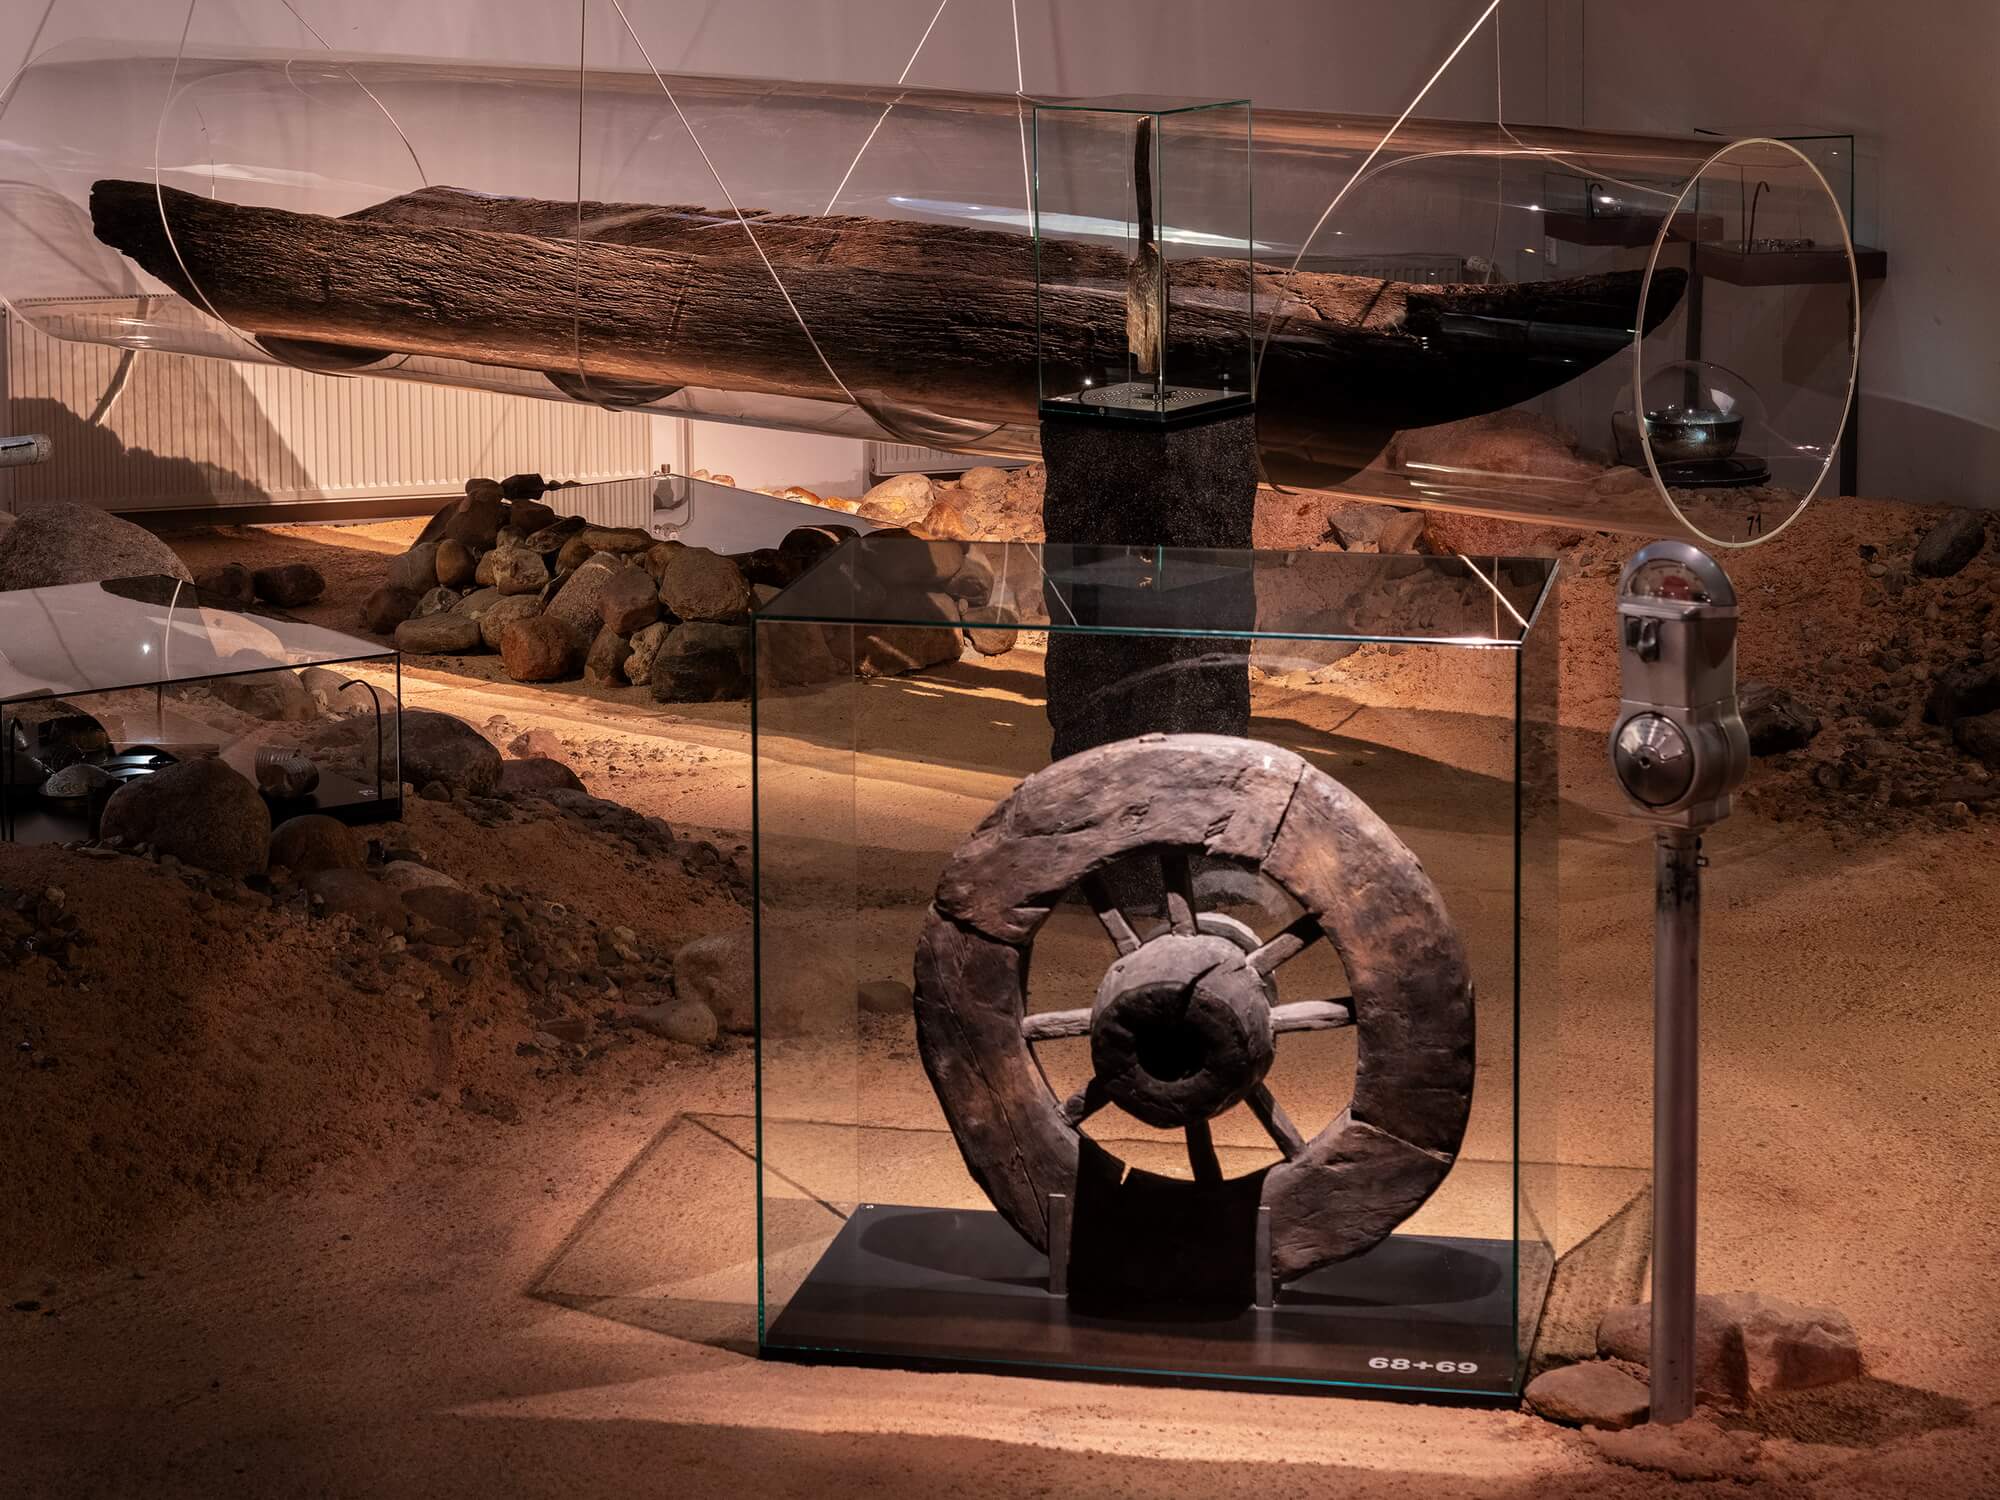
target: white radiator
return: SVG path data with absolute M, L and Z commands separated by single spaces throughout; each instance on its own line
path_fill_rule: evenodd
M 871 481 L 903 473 L 957 474 L 978 466 L 987 465 L 1010 468 L 1019 466 L 1019 461 L 986 457 L 917 446 L 870 442 L 868 446 L 868 470 Z
M 280 367 L 140 352 L 121 376 L 122 350 L 49 338 L 8 311 L 5 326 L 6 431 L 47 433 L 54 447 L 49 463 L 0 472 L 0 508 L 21 509 L 43 499 L 76 501 L 120 511 L 412 497 L 458 493 L 468 477 L 539 471 L 546 477 L 594 481 L 646 475 L 652 468 L 649 419 L 574 404 L 384 379 L 326 376 Z

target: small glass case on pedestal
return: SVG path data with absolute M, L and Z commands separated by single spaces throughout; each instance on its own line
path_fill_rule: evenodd
M 183 760 L 217 757 L 259 789 L 275 821 L 305 813 L 324 813 L 355 824 L 402 815 L 400 654 L 390 647 L 211 593 L 173 576 L 140 577 L 0 592 L 0 840 L 34 843 L 95 839 L 105 806 L 119 789 Z
M 1152 423 L 1196 420 L 1249 405 L 1254 376 L 1250 157 L 1251 115 L 1248 102 L 1122 97 L 1038 102 L 1034 113 L 1033 220 L 1037 254 L 1037 332 L 1041 416 Z
M 1554 564 L 1545 560 L 944 543 L 881 535 L 850 540 L 760 612 L 754 625 L 760 1350 L 774 1356 L 1394 1388 L 1509 1400 L 1521 1385 L 1558 1241 L 1554 1127 L 1556 728 Z M 1112 738 L 1052 763 L 1050 718 L 1080 671 L 1102 686 L 1088 712 L 1128 722 L 1165 694 L 1217 705 L 1202 734 Z

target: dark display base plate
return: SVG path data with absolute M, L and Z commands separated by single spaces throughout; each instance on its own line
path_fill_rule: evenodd
M 1770 483 L 1771 473 L 1764 459 L 1748 456 L 1736 456 L 1719 459 L 1698 459 L 1659 464 L 1661 480 L 1670 488 L 1746 488 Z
M 1047 1291 L 1047 1261 L 994 1212 L 865 1205 L 854 1213 L 764 1335 L 762 1353 L 780 1358 L 962 1368 L 1046 1367 L 1051 1371 L 1225 1383 L 1365 1386 L 1412 1394 L 1510 1399 L 1518 1392 L 1512 1242 L 1396 1235 L 1360 1257 L 1300 1278 L 1279 1290 L 1276 1308 L 1153 1307 L 1087 1314 Z M 1522 1296 L 1540 1299 L 1543 1281 L 1524 1278 Z

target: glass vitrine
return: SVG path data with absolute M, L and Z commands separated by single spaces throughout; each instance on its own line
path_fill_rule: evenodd
M 1555 1247 L 1556 566 L 1548 560 L 952 544 L 879 536 L 849 541 L 757 616 L 755 726 L 761 1348 L 768 1355 L 1388 1387 L 1506 1398 L 1520 1386 Z M 1244 1013 L 1271 1016 L 1271 1054 L 1256 1079 L 1165 1115 L 1119 1087 L 1106 1013 L 1128 1005 L 1131 957 L 1181 944 L 1266 976 Z M 1435 896 L 1434 921 L 1354 920 L 1379 885 L 1340 860 L 1350 838 L 1406 857 Z M 1127 1068 L 1182 1093 L 1217 1068 L 1212 1035 L 1128 1027 Z M 1220 707 L 1201 735 L 1135 739 L 1165 682 L 1187 676 Z M 1096 684 L 1095 746 L 1052 766 L 1050 716 L 1066 713 L 1079 672 Z M 1445 1011 L 1405 979 L 1448 950 L 1463 953 L 1466 1009 Z M 1397 959 L 1370 953 L 1394 928 Z M 1427 680 L 1432 701 L 1395 690 Z
M 187 758 L 217 756 L 259 788 L 276 820 L 312 811 L 362 823 L 399 816 L 402 804 L 400 745 L 400 656 L 394 649 L 210 593 L 171 576 L 143 577 L 0 592 L 0 837 L 30 843 L 94 838 L 104 806 L 120 787 Z

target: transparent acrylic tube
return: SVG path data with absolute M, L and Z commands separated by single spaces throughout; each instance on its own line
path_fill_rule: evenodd
M 621 12 L 583 11 L 577 57 L 523 68 L 245 47 L 199 33 L 57 47 L 23 70 L 0 118 L 0 293 L 19 316 L 56 338 L 465 386 L 683 416 L 1026 458 L 1037 452 L 1035 342 L 1008 315 L 1036 274 L 1021 146 L 1026 102 L 1017 96 L 659 73 Z M 1417 505 L 1654 533 L 1691 530 L 1728 546 L 1772 535 L 1817 490 L 1832 463 L 1851 395 L 1858 329 L 1852 253 L 1839 207 L 1811 162 L 1783 143 L 1669 139 L 1488 124 L 1260 110 L 1254 117 L 1259 429 L 1269 481 Z M 1067 225 L 1080 244 L 1116 245 L 1122 225 Z M 1443 380 L 1401 365 L 1443 348 L 1456 360 Z M 430 282 L 384 256 L 415 245 Z M 1746 463 L 1703 470 L 1720 446 Z

